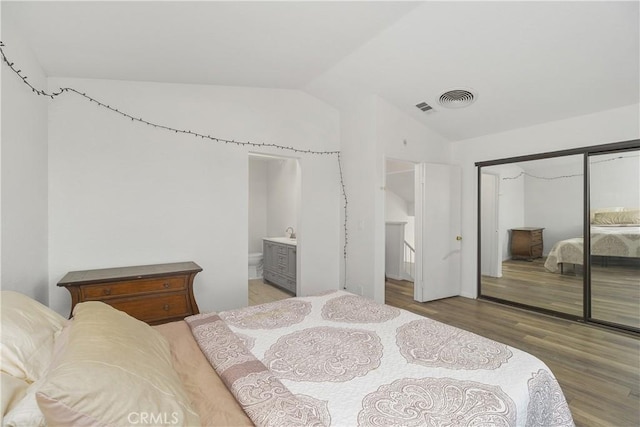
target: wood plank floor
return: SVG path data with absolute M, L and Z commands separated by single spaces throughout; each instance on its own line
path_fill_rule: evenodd
M 389 280 L 386 285 L 386 303 L 470 331 L 530 353 L 544 361 L 556 376 L 565 394 L 577 427 L 640 427 L 640 339 L 635 336 L 514 308 L 486 301 L 457 297 L 424 303 L 418 303 L 413 300 L 413 283 Z M 287 298 L 292 296 L 259 280 L 250 282 L 250 300 L 254 304 Z
M 499 278 L 482 276 L 482 291 L 484 295 L 582 317 L 583 309 L 583 292 L 582 275 L 573 273 L 572 267 L 568 267 L 570 274 L 562 274 L 548 272 L 544 266 L 544 257 L 533 261 L 509 260 L 503 262 L 503 276 Z M 612 264 L 607 267 L 592 265 L 592 318 L 634 327 L 640 329 L 640 266 L 636 264 Z
M 249 282 L 249 291 L 248 302 L 250 306 L 256 305 L 268 302 L 276 301 L 292 297 L 292 294 L 286 292 L 275 286 L 269 284 L 265 284 L 261 279 L 251 279 Z
M 640 426 L 640 339 L 635 336 L 527 311 L 486 301 L 457 297 L 424 303 L 418 303 L 413 300 L 413 283 L 388 280 L 386 288 L 386 303 L 476 333 L 533 354 L 547 364 L 557 378 L 567 399 L 577 426 L 609 426 L 613 427 Z

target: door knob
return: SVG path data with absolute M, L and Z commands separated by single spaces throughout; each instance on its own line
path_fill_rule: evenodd
M 456 240 L 459 241 L 463 240 L 462 239 L 462 236 L 458 235 L 457 237 L 456 235 Z

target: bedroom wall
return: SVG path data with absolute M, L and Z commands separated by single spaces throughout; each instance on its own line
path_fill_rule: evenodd
M 19 291 L 47 305 L 49 299 L 47 227 L 47 99 L 35 95 L 20 79 L 3 64 L 0 68 L 2 101 L 1 110 L 1 148 L 0 179 L 1 183 L 0 276 L 2 289 Z M 2 40 L 6 43 L 5 54 L 29 73 L 23 73 L 34 86 L 46 89 L 46 79 L 43 71 L 27 44 L 16 34 L 10 22 L 4 20 L 2 24 Z
M 525 225 L 533 227 L 543 227 L 543 255 L 547 255 L 557 241 L 582 236 L 583 232 L 583 156 L 571 156 L 560 159 L 545 159 L 529 163 L 536 165 L 536 167 L 527 167 L 526 170 L 532 175 L 540 177 L 557 179 L 541 179 L 528 176 L 522 177 L 524 182 L 525 218 Z
M 636 139 L 640 138 L 640 105 L 636 104 L 625 107 L 543 124 L 456 142 L 452 144 L 453 162 L 462 165 L 462 230 L 464 238 L 462 248 L 462 284 L 461 295 L 474 298 L 477 294 L 477 185 L 476 181 L 477 173 L 475 162 L 550 151 Z
M 67 291 L 54 286 L 67 271 L 118 266 L 193 260 L 204 268 L 195 281 L 195 296 L 202 311 L 219 310 L 247 305 L 248 203 L 248 148 L 211 142 L 150 127 L 125 119 L 78 96 L 68 95 L 50 104 L 49 112 L 49 230 L 51 307 L 66 314 L 70 303 Z M 107 103 L 150 121 L 240 141 L 268 142 L 314 150 L 339 150 L 338 114 L 335 110 L 308 95 L 295 91 L 118 81 L 51 78 L 48 87 L 71 86 Z M 302 248 L 299 269 L 304 294 L 338 288 L 339 270 L 338 251 L 340 235 L 339 214 L 340 210 L 339 175 L 335 156 L 314 156 L 301 154 L 302 194 L 299 244 Z M 281 150 L 262 150 L 252 147 L 251 151 L 282 155 Z
M 374 277 L 384 274 L 384 262 L 376 267 L 375 202 L 376 164 L 378 148 L 375 132 L 375 96 L 368 96 L 351 105 L 344 105 L 340 107 L 341 147 L 341 162 L 348 203 L 347 222 L 347 260 L 343 259 L 343 250 L 340 251 L 341 283 L 347 291 L 374 298 Z M 344 204 L 340 212 L 342 222 L 344 222 Z M 341 249 L 344 249 L 344 240 L 341 240 Z M 380 215 L 384 216 L 384 206 Z

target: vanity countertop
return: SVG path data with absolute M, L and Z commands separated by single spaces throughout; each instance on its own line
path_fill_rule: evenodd
M 263 238 L 263 240 L 272 241 L 278 243 L 286 244 L 294 246 L 297 246 L 297 239 L 293 239 L 286 237 L 269 237 L 267 238 Z

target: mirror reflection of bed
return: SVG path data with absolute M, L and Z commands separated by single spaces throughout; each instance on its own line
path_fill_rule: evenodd
M 481 295 L 487 297 L 577 317 L 584 317 L 585 294 L 583 281 L 584 271 L 583 217 L 584 193 L 583 154 L 482 167 L 481 222 Z M 640 155 L 635 151 L 589 155 L 590 249 L 590 319 L 640 330 L 640 165 Z M 522 256 L 520 245 L 512 247 L 512 230 L 543 229 L 544 240 L 542 253 L 532 257 Z

